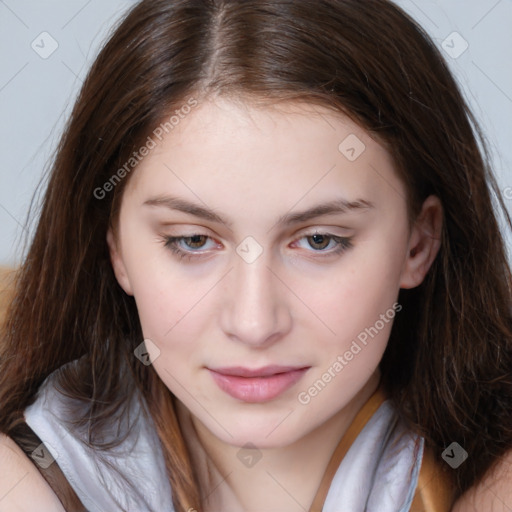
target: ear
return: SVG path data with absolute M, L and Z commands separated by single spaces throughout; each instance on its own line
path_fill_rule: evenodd
M 111 228 L 109 228 L 107 232 L 107 243 L 109 248 L 110 258 L 114 273 L 119 284 L 128 295 L 133 295 L 132 288 L 130 282 L 116 238 Z
M 432 264 L 439 250 L 441 243 L 441 236 L 443 220 L 443 209 L 440 201 L 438 197 L 431 195 L 425 201 L 412 229 L 409 242 L 407 255 L 402 272 L 400 288 L 413 288 L 421 284 L 424 278 Z

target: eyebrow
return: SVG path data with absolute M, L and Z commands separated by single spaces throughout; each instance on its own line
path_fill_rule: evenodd
M 291 225 L 307 221 L 321 216 L 346 214 L 355 211 L 368 211 L 374 208 L 374 204 L 369 201 L 363 199 L 359 199 L 354 201 L 349 201 L 343 198 L 339 198 L 330 201 L 315 205 L 305 210 L 294 212 L 289 212 L 281 216 L 274 225 Z M 201 219 L 226 225 L 230 229 L 234 223 L 212 210 L 204 206 L 173 196 L 165 195 L 167 196 L 158 196 L 147 199 L 143 204 L 149 206 L 165 207 L 172 210 L 177 210 L 201 218 Z

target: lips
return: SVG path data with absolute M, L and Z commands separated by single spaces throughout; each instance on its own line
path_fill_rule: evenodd
M 208 368 L 211 376 L 220 389 L 234 398 L 247 402 L 259 403 L 271 400 L 277 397 L 298 382 L 310 367 L 284 366 L 276 365 L 272 365 L 256 369 L 252 369 L 244 367 L 238 367 Z

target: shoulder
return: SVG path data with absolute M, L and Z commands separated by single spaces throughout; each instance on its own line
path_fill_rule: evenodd
M 491 512 L 509 512 L 512 508 L 512 450 L 509 450 L 478 484 L 471 488 L 456 501 L 452 512 L 477 512 L 485 510 Z
M 22 512 L 36 510 L 43 512 L 65 512 L 58 498 L 29 458 L 13 440 L 4 434 L 0 433 L 0 512 Z

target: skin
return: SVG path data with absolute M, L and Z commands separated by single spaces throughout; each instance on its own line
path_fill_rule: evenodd
M 0 433 L 0 512 L 26 512 L 34 510 L 45 512 L 65 512 L 64 508 L 56 495 L 46 481 L 39 472 L 32 460 L 28 458 L 18 445 L 12 439 Z
M 299 510 L 310 505 L 333 450 L 354 416 L 378 385 L 378 365 L 387 343 L 392 323 L 388 323 L 354 359 L 306 406 L 298 402 L 298 393 L 307 389 L 346 351 L 359 333 L 371 326 L 395 303 L 400 288 L 414 287 L 421 283 L 439 248 L 441 205 L 435 196 L 427 199 L 417 225 L 410 227 L 406 213 L 405 188 L 396 175 L 388 152 L 348 118 L 326 109 L 296 103 L 259 109 L 224 99 L 200 103 L 139 165 L 124 193 L 116 232 L 110 231 L 107 238 L 116 277 L 125 291 L 135 297 L 143 331 L 156 372 L 179 400 L 180 420 L 189 424 L 184 434 L 202 469 L 206 464 L 215 477 L 200 476 L 207 488 L 225 480 L 210 495 L 210 505 L 232 510 Z M 207 368 L 239 365 L 256 369 L 269 364 L 311 366 L 304 378 L 278 397 L 265 403 L 247 403 L 233 398 L 218 388 Z M 349 201 L 367 201 L 374 207 L 318 217 L 293 225 L 276 224 L 280 216 L 342 197 Z M 172 195 L 215 211 L 232 224 L 215 222 L 160 205 L 145 204 L 150 198 Z M 181 241 L 180 246 L 196 255 L 194 260 L 181 259 L 165 247 L 165 236 L 185 236 L 206 235 L 196 243 Z M 309 238 L 316 230 L 351 239 L 352 247 L 333 255 L 334 240 L 316 244 Z M 367 147 L 355 161 L 349 161 L 337 147 L 351 133 Z M 263 459 L 251 468 L 245 468 L 236 456 L 239 448 L 249 442 L 259 448 Z M 248 235 L 255 239 L 264 252 L 249 264 L 235 250 Z

